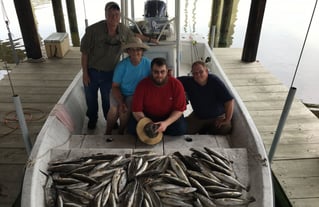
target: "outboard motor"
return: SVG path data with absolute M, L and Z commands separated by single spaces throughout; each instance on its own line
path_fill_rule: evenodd
M 131 30 L 135 32 L 140 32 L 147 36 L 161 40 L 166 40 L 173 35 L 173 30 L 174 26 L 170 25 L 174 18 L 170 20 L 168 19 L 167 8 L 167 4 L 162 0 L 147 0 L 144 5 L 144 13 L 143 15 L 144 17 L 142 21 L 137 21 L 135 25 L 130 26 Z
M 167 18 L 167 12 L 166 3 L 162 1 L 156 0 L 149 0 L 145 2 L 144 11 L 144 15 L 146 18 L 157 17 Z
M 144 26 L 143 31 L 146 35 L 151 36 L 155 38 L 157 38 L 161 32 L 163 30 L 160 40 L 165 40 L 168 35 L 170 35 L 170 24 L 168 24 L 168 21 L 167 6 L 165 2 L 161 0 L 148 0 L 145 2 L 144 9 L 144 18 L 145 22 Z

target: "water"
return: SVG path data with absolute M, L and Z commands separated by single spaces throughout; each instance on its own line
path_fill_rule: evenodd
M 264 67 L 269 70 L 288 87 L 292 86 L 292 81 L 300 54 L 315 2 L 315 0 L 283 0 L 279 1 L 273 0 L 268 0 L 266 6 L 257 56 L 257 60 L 261 62 Z M 293 86 L 297 88 L 296 97 L 306 102 L 319 104 L 319 93 L 314 93 L 314 91 L 319 88 L 319 76 L 318 63 L 316 59 L 319 52 L 319 39 L 314 37 L 319 37 L 319 15 L 316 11 L 301 59 Z M 202 33 L 203 34 L 208 34 L 209 28 L 209 17 L 211 8 L 211 4 L 206 1 L 186 0 L 182 0 L 181 3 L 181 31 Z M 104 6 L 106 1 L 97 0 L 93 2 L 86 0 L 75 0 L 78 20 L 79 33 L 80 37 L 84 34 L 85 23 L 85 15 L 90 25 L 91 24 L 104 18 Z M 38 23 L 38 30 L 40 37 L 44 39 L 55 31 L 55 26 L 52 8 L 50 0 L 31 0 L 34 6 L 35 16 Z M 237 19 L 235 23 L 232 48 L 243 48 L 244 41 L 250 7 L 251 0 L 240 0 L 238 6 Z M 10 21 L 10 28 L 13 38 L 21 37 L 19 26 L 14 7 L 13 1 L 4 1 L 6 10 Z M 3 18 L 0 21 L 0 39 L 6 39 L 8 34 Z M 143 3 L 134 13 L 136 17 L 142 17 L 143 7 Z M 172 5 L 174 1 L 168 1 L 169 14 L 173 14 L 174 9 Z M 66 26 L 68 30 L 68 25 L 65 4 L 64 6 Z M 192 11 L 196 10 L 195 18 L 193 20 Z M 185 10 L 186 1 L 189 8 Z M 136 7 L 138 2 L 143 1 L 135 1 Z M 196 2 L 196 8 L 194 8 L 194 2 Z M 85 3 L 85 13 L 83 2 Z
M 315 1 L 311 0 L 300 1 L 296 0 L 283 0 L 279 1 L 273 0 L 268 0 L 265 12 L 257 58 L 260 62 L 286 85 L 289 87 L 292 83 L 293 75 L 295 71 L 310 21 Z M 319 53 L 319 39 L 317 38 L 319 34 L 319 9 L 315 13 L 301 59 L 293 86 L 297 88 L 296 96 L 305 102 L 312 103 L 319 103 L 319 93 L 312 92 L 319 88 L 319 74 L 317 57 Z M 240 13 L 243 9 L 239 8 Z M 240 42 L 237 46 L 240 46 Z

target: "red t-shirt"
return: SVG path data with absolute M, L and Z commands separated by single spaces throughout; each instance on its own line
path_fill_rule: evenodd
M 166 84 L 159 87 L 155 85 L 152 81 L 150 77 L 142 79 L 135 90 L 132 102 L 132 112 L 142 112 L 149 115 L 149 116 L 161 118 L 162 117 L 167 117 L 174 111 L 179 111 L 183 112 L 186 108 L 186 100 L 183 86 L 180 81 L 173 77 L 169 76 Z

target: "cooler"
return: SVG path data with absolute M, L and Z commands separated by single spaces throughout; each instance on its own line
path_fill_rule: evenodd
M 66 33 L 52 33 L 51 35 L 47 37 L 44 41 L 46 52 L 48 57 L 57 57 L 62 58 L 69 50 L 69 41 L 68 34 Z

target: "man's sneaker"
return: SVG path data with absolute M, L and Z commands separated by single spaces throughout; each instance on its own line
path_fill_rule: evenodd
M 92 130 L 96 128 L 96 121 L 89 121 L 88 124 L 87 128 L 90 130 Z

